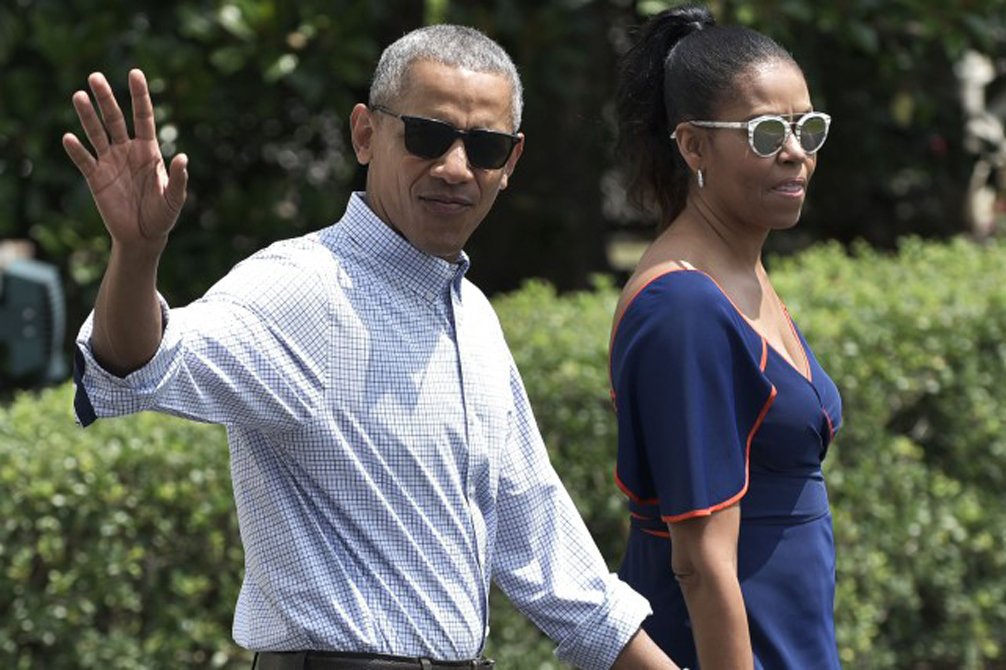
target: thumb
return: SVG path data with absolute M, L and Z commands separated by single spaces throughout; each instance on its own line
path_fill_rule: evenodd
M 165 199 L 168 205 L 176 215 L 180 211 L 186 199 L 186 190 L 188 178 L 187 164 L 188 160 L 187 155 L 183 154 L 178 154 L 171 161 L 168 172 L 168 181 L 165 193 Z

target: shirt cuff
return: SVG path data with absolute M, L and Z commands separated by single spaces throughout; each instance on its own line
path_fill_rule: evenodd
M 73 377 L 76 387 L 73 405 L 77 422 L 85 427 L 98 418 L 124 415 L 146 410 L 151 408 L 159 391 L 177 366 L 176 352 L 180 349 L 180 336 L 176 328 L 172 327 L 169 317 L 169 307 L 164 298 L 158 295 L 164 328 L 161 342 L 153 357 L 142 367 L 123 377 L 119 377 L 105 369 L 95 359 L 90 341 L 93 330 L 94 312 L 88 316 L 77 335 Z
M 643 621 L 652 611 L 646 599 L 612 574 L 608 576 L 608 595 L 604 603 L 599 606 L 578 626 L 574 632 L 560 643 L 556 650 L 556 656 L 563 661 L 584 670 L 606 670 L 610 668 L 625 646 L 639 630 Z

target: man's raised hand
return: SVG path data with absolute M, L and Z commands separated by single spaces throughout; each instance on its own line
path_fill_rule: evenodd
M 130 138 L 124 116 L 104 75 L 100 73 L 90 74 L 88 81 L 100 112 L 100 117 L 87 93 L 81 90 L 74 93 L 72 101 L 87 138 L 94 150 L 93 155 L 72 132 L 62 137 L 63 146 L 86 180 L 106 227 L 114 242 L 161 252 L 185 202 L 187 177 L 187 157 L 183 154 L 176 155 L 167 169 L 157 141 L 153 108 L 145 76 L 139 69 L 132 69 L 128 77 L 133 113 L 134 137 Z

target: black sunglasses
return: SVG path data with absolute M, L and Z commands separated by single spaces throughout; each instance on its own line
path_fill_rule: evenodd
M 396 117 L 404 123 L 404 141 L 406 150 L 416 156 L 426 159 L 435 159 L 444 155 L 457 139 L 462 139 L 468 162 L 472 167 L 482 169 L 497 169 L 504 166 L 520 139 L 519 135 L 483 129 L 461 130 L 445 122 L 427 118 L 398 114 L 380 105 L 373 105 L 371 109 Z

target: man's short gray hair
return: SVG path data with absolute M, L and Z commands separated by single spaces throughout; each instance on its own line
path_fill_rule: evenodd
M 511 108 L 513 131 L 517 131 L 520 126 L 523 102 L 522 87 L 516 67 L 506 51 L 494 41 L 476 29 L 459 25 L 439 24 L 416 29 L 406 34 L 387 47 L 382 54 L 374 73 L 369 94 L 369 105 L 387 105 L 404 93 L 409 67 L 416 61 L 426 60 L 452 67 L 464 68 L 475 72 L 501 74 L 510 81 L 512 93 Z

